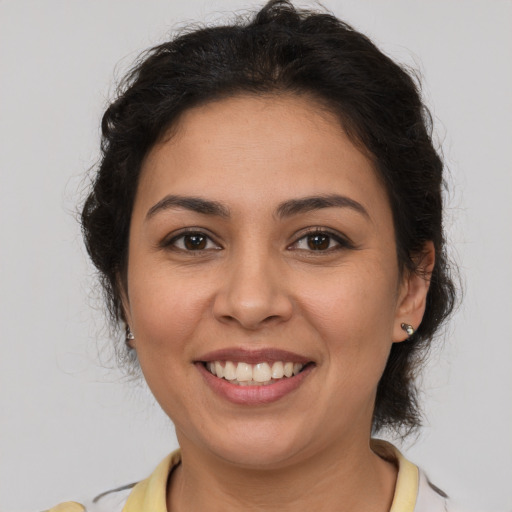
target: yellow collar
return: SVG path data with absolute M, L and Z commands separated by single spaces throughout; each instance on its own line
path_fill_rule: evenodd
M 181 455 L 180 450 L 176 450 L 163 460 L 148 479 L 140 482 L 133 488 L 124 507 L 122 512 L 142 512 L 146 511 L 159 512 L 168 512 L 166 506 L 166 492 L 169 473 L 181 462 Z M 398 463 L 398 473 L 394 497 L 390 512 L 414 512 L 418 492 L 419 478 L 418 468 L 410 462 L 391 444 L 381 440 L 371 439 L 371 446 L 373 451 L 383 458 Z
M 377 439 L 372 439 L 370 444 L 373 451 L 379 455 L 383 459 L 395 462 L 398 467 L 398 472 L 393 501 L 391 507 L 390 512 L 414 512 L 418 493 L 419 483 L 419 472 L 418 467 L 405 458 L 396 447 L 385 441 Z
M 170 472 L 181 462 L 181 454 L 179 448 L 166 457 L 157 467 L 150 477 L 140 482 L 135 486 L 130 494 L 122 512 L 142 512 L 146 511 L 157 512 L 167 512 L 166 499 L 167 482 Z

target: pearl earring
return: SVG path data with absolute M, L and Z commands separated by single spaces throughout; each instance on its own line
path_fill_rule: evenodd
M 135 337 L 131 330 L 129 326 L 127 326 L 126 331 L 126 335 L 125 339 L 126 343 L 128 343 L 133 340 L 135 339 Z
M 415 332 L 415 330 L 413 326 L 409 324 L 405 323 L 401 323 L 401 328 L 407 333 L 408 337 L 412 336 Z

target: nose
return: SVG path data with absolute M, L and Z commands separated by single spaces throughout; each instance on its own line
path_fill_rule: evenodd
M 214 300 L 213 311 L 215 318 L 223 323 L 236 324 L 248 330 L 255 330 L 271 324 L 276 324 L 287 321 L 291 318 L 293 310 L 293 303 L 287 289 L 287 282 L 277 265 L 264 250 L 258 254 L 241 254 L 231 260 L 226 266 L 226 277 Z

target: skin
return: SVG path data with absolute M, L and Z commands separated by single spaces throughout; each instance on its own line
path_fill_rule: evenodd
M 211 103 L 185 112 L 171 135 L 154 146 L 144 162 L 132 216 L 124 309 L 135 338 L 133 343 L 150 390 L 175 424 L 183 462 L 173 474 L 168 490 L 168 508 L 173 511 L 204 510 L 338 510 L 341 502 L 349 511 L 389 511 L 394 491 L 396 468 L 373 453 L 368 445 L 376 389 L 393 342 L 402 342 L 408 335 L 399 327 L 403 321 L 418 327 L 424 311 L 429 282 L 415 274 L 400 273 L 396 255 L 394 231 L 389 201 L 369 159 L 350 141 L 335 117 L 321 110 L 311 98 L 283 95 L 266 97 L 240 96 Z M 230 348 L 276 348 L 290 351 L 311 360 L 315 366 L 297 389 L 275 402 L 254 406 L 235 404 L 214 393 L 193 363 L 208 351 Z M 360 204 L 364 211 L 348 206 L 321 208 L 281 217 L 275 212 L 281 203 L 294 199 L 338 194 Z M 229 218 L 172 206 L 147 213 L 170 194 L 219 201 L 230 213 Z M 188 250 L 179 236 L 186 227 L 207 236 L 203 250 Z M 307 232 L 315 229 L 328 233 L 327 248 L 312 250 Z M 434 264 L 433 247 L 427 243 L 421 265 L 428 273 Z

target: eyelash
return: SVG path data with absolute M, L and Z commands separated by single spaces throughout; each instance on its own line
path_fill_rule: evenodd
M 295 242 L 288 246 L 289 249 L 303 251 L 313 253 L 332 253 L 330 252 L 346 249 L 353 249 L 354 245 L 349 239 L 327 229 L 319 227 L 315 227 L 302 234 Z M 182 232 L 165 241 L 161 244 L 163 247 L 182 252 L 201 254 L 205 251 L 222 249 L 217 243 L 213 241 L 212 237 L 199 229 L 192 229 Z M 302 240 L 306 240 L 306 244 L 308 237 L 323 236 L 328 237 L 329 241 L 329 246 L 325 249 L 309 249 L 296 247 Z M 184 243 L 186 237 L 191 237 L 194 236 L 202 237 L 206 240 L 206 244 L 212 243 L 216 247 L 206 247 L 196 250 L 183 247 L 177 247 L 177 243 L 180 239 Z M 337 244 L 335 247 L 330 247 L 332 240 Z

